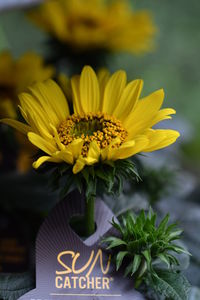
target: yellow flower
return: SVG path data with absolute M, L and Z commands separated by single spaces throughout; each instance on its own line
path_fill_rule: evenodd
M 11 119 L 3 119 L 1 121 L 17 129 L 27 135 L 30 142 L 47 154 L 42 156 L 34 162 L 33 167 L 37 168 L 45 162 L 52 162 L 57 163 L 64 162 L 73 165 L 73 172 L 77 173 L 81 171 L 85 165 L 92 165 L 99 162 L 108 163 L 111 161 L 128 158 L 142 151 L 147 152 L 154 151 L 162 148 L 174 143 L 179 136 L 178 132 L 173 130 L 151 129 L 155 124 L 165 119 L 171 119 L 170 115 L 175 113 L 174 109 L 169 108 L 165 109 L 160 109 L 162 105 L 164 97 L 164 91 L 161 89 L 142 99 L 139 99 L 143 84 L 143 80 L 135 80 L 127 83 L 126 73 L 122 70 L 118 71 L 111 75 L 103 69 L 97 76 L 90 66 L 84 67 L 80 76 L 78 75 L 72 77 L 71 82 L 74 113 L 70 115 L 68 104 L 62 91 L 54 81 L 48 80 L 43 83 L 38 83 L 29 88 L 29 93 L 23 93 L 19 96 L 21 105 L 20 110 L 27 124 L 22 123 Z
M 113 51 L 126 51 L 135 53 L 139 53 L 144 51 L 148 51 L 152 49 L 152 39 L 156 31 L 150 14 L 145 11 L 138 11 L 134 12 L 129 4 L 126 0 L 111 1 L 99 0 L 53 0 L 49 1 L 45 1 L 41 6 L 30 13 L 30 18 L 38 25 L 61 42 L 66 44 L 76 52 L 88 49 L 105 49 Z
M 40 81 L 46 80 L 54 75 L 54 71 L 53 67 L 49 66 L 45 66 L 42 57 L 34 53 L 29 52 L 25 54 L 18 59 L 14 59 L 11 54 L 7 51 L 0 53 L 0 117 L 8 117 L 16 119 L 17 117 L 18 94 L 27 89 L 27 87 L 35 82 Z M 26 171 L 31 165 L 32 157 L 35 152 L 34 147 L 30 147 L 30 143 L 26 143 L 19 134 L 15 135 L 19 148 L 19 152 L 16 163 L 18 171 L 22 172 Z M 2 161 L 4 158 L 2 156 Z
M 16 117 L 16 107 L 18 103 L 18 99 L 17 95 L 26 89 L 27 87 L 35 82 L 45 80 L 53 76 L 55 70 L 50 66 L 44 66 L 43 59 L 39 55 L 32 53 L 27 53 L 18 59 L 15 60 L 9 52 L 5 51 L 0 54 L 0 116 L 6 116 L 14 118 Z

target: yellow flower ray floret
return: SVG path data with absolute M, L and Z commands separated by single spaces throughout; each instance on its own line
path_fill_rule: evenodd
M 140 152 L 148 152 L 157 150 L 165 147 L 175 142 L 180 133 L 174 130 L 162 129 L 152 129 L 152 126 L 165 119 L 170 119 L 175 110 L 170 108 L 165 109 L 161 109 L 164 98 L 164 93 L 162 89 L 157 91 L 142 99 L 140 97 L 143 84 L 143 80 L 135 80 L 127 83 L 126 74 L 123 70 L 110 75 L 105 69 L 96 75 L 91 67 L 87 66 L 83 68 L 81 75 L 74 76 L 71 80 L 74 114 L 70 115 L 68 104 L 66 98 L 57 84 L 51 80 L 41 83 L 37 83 L 29 89 L 29 93 L 24 93 L 20 95 L 20 108 L 25 120 L 27 124 L 22 123 L 11 119 L 3 119 L 1 121 L 17 129 L 28 136 L 29 141 L 45 153 L 45 155 L 40 157 L 32 166 L 36 169 L 46 161 L 57 163 L 64 162 L 73 165 L 73 172 L 77 173 L 81 171 L 85 165 L 92 165 L 99 162 L 103 162 L 114 161 L 120 159 L 125 159 Z

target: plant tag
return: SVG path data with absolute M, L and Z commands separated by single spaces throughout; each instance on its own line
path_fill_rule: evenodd
M 102 249 L 100 245 L 101 237 L 112 228 L 110 222 L 114 216 L 107 206 L 100 200 L 96 200 L 95 218 L 96 222 L 96 232 L 87 239 L 83 241 L 72 229 L 69 224 L 69 221 L 72 216 L 84 214 L 84 202 L 78 192 L 73 192 L 67 196 L 67 198 L 56 206 L 40 228 L 36 243 L 36 288 L 20 298 L 22 300 L 78 300 L 82 299 L 105 300 L 112 299 L 129 300 L 141 300 L 145 298 L 134 289 L 134 284 L 133 280 L 124 278 L 122 273 L 116 272 L 111 256 Z

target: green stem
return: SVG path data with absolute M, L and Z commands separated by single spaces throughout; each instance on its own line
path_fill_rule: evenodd
M 95 197 L 91 197 L 88 199 L 86 199 L 85 210 L 85 233 L 87 237 L 88 237 L 94 233 L 95 231 L 95 201 Z

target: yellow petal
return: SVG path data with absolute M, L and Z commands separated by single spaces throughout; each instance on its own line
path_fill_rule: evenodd
M 53 137 L 49 131 L 44 125 L 41 121 L 39 117 L 38 119 L 37 116 L 34 112 L 35 111 L 30 112 L 28 111 L 26 112 L 28 120 L 28 121 L 31 126 L 32 130 L 33 131 L 38 134 L 40 135 L 47 140 L 52 141 L 53 139 Z
M 113 140 L 112 141 L 107 147 L 101 150 L 101 158 L 104 162 L 104 160 L 109 160 L 111 155 L 112 155 L 112 150 L 116 148 L 113 148 L 114 145 L 121 143 L 121 141 L 119 137 L 118 137 Z
M 32 87 L 30 89 L 32 93 L 36 98 L 43 108 L 46 113 L 52 118 L 51 123 L 55 126 L 57 126 L 64 120 L 69 116 L 69 109 L 67 101 L 62 91 L 58 85 L 52 80 L 49 79 L 43 83 L 40 83 L 42 82 L 36 84 Z
M 125 72 L 121 70 L 116 72 L 115 72 L 110 78 L 107 83 L 105 88 L 104 95 L 102 110 L 105 113 L 112 115 L 114 110 L 115 110 L 116 106 L 118 103 L 126 84 L 126 72 Z
M 98 161 L 98 159 L 96 158 L 91 157 L 87 156 L 89 157 L 83 157 L 81 154 L 78 159 L 76 161 L 73 168 L 73 173 L 77 173 L 81 171 L 85 166 L 86 165 L 93 165 L 97 163 Z
M 27 122 L 35 133 L 38 133 L 45 138 L 49 140 L 53 139 L 52 138 L 51 131 L 50 122 L 54 120 L 50 119 L 49 120 L 49 116 L 40 105 L 32 95 L 25 93 L 23 93 L 19 96 L 22 107 L 23 108 L 20 107 L 22 114 Z
M 100 98 L 99 85 L 96 74 L 92 68 L 88 66 L 85 66 L 82 71 L 80 78 L 80 92 L 81 102 L 83 109 L 84 113 L 91 112 L 98 112 L 100 109 Z
M 65 150 L 65 145 L 60 142 L 62 141 L 60 141 L 58 133 L 56 128 L 51 123 L 50 125 L 52 129 L 53 133 L 56 143 L 58 146 L 60 150 Z
M 100 152 L 101 152 L 99 147 L 97 143 L 94 141 L 93 140 L 90 144 L 88 154 L 86 159 L 89 158 L 90 158 L 96 161 L 96 162 L 98 161 L 100 156 Z
M 149 141 L 149 143 L 145 149 L 145 152 L 149 150 L 154 149 L 156 146 L 157 145 L 165 139 L 165 135 L 162 131 L 162 130 L 160 131 L 152 129 L 149 129 L 145 131 L 145 135 L 148 137 Z
M 30 123 L 28 121 L 27 114 L 26 113 L 20 105 L 18 105 L 18 107 L 22 116 L 27 123 Z
M 16 129 L 24 134 L 26 134 L 31 131 L 32 131 L 32 128 L 29 126 L 21 122 L 15 120 L 9 119 L 1 119 L 0 122 L 8 125 Z
M 114 160 L 120 159 L 124 159 L 132 156 L 139 152 L 143 151 L 144 148 L 148 145 L 149 141 L 147 137 L 145 136 L 139 136 L 134 140 L 125 142 L 118 148 L 112 150 L 114 150 L 111 154 L 109 158 L 109 159 Z
M 77 159 L 81 153 L 83 144 L 83 140 L 80 138 L 78 139 L 76 139 L 73 141 L 66 147 L 67 151 L 71 152 L 73 156 L 74 159 Z
M 110 76 L 110 74 L 108 70 L 103 68 L 102 69 L 101 68 L 97 74 L 97 77 L 99 82 L 100 94 L 100 100 L 101 104 L 100 105 L 100 112 L 102 109 L 103 100 L 105 88 Z
M 52 144 L 40 136 L 32 132 L 29 132 L 28 134 L 28 138 L 31 143 L 46 153 L 50 155 L 53 155 L 51 154 L 57 151 L 57 148 Z
M 151 127 L 156 124 L 160 122 L 161 121 L 168 119 L 169 119 L 173 118 L 169 115 L 174 114 L 176 114 L 176 111 L 174 109 L 170 108 L 165 108 L 167 109 L 163 109 L 158 112 L 152 121 L 150 125 L 150 127 Z
M 52 157 L 48 156 L 43 156 L 41 157 L 37 160 L 38 161 L 33 162 L 33 168 L 37 169 L 38 168 L 43 164 L 43 163 L 48 161 L 49 162 L 54 162 L 58 163 L 62 161 L 62 160 Z
M 75 174 L 79 172 L 83 169 L 85 165 L 92 165 L 98 162 L 99 161 L 100 153 L 100 149 L 96 142 L 94 141 L 93 140 L 90 144 L 90 145 L 87 157 L 83 157 L 81 154 L 76 161 L 74 166 L 73 169 L 73 173 Z
M 43 136 L 47 138 L 48 139 L 50 138 L 47 136 L 48 134 L 47 132 L 47 135 L 45 135 L 45 131 L 44 129 L 44 133 L 42 133 L 43 129 L 38 127 L 40 127 L 40 125 L 38 123 L 37 117 L 34 115 L 33 114 L 31 115 L 29 111 L 26 112 L 27 118 L 27 122 L 30 126 L 31 127 L 31 131 Z
M 19 98 L 22 110 L 27 114 L 27 107 L 26 103 L 28 96 L 31 101 L 31 107 L 33 101 L 36 102 L 39 107 L 41 112 L 46 120 L 48 120 L 48 123 L 54 124 L 56 127 L 60 122 L 60 120 L 58 116 L 52 108 L 48 101 L 48 99 L 42 95 L 39 91 L 39 82 L 36 88 L 36 86 L 32 87 L 29 87 L 31 94 L 25 93 L 21 93 L 19 96 Z
M 129 135 L 128 139 L 134 139 L 135 136 L 139 134 L 143 134 L 143 131 L 150 127 L 150 125 L 152 121 L 155 117 L 159 110 L 163 102 L 164 98 L 164 91 L 161 89 L 140 100 L 133 111 L 127 117 L 124 121 L 123 124 L 128 131 Z
M 76 160 L 76 162 L 73 167 L 73 173 L 76 174 L 80 172 L 84 167 L 85 165 L 85 161 L 83 157 L 78 157 L 80 158 Z
M 19 95 L 20 102 L 25 113 L 26 118 L 27 120 L 27 111 L 31 115 L 37 116 L 37 120 L 41 125 L 47 132 L 50 130 L 50 122 L 49 117 L 44 110 L 40 105 L 35 99 L 33 96 L 27 93 L 23 93 Z
M 58 151 L 57 152 L 53 154 L 53 158 L 54 157 L 69 164 L 73 164 L 73 160 L 74 161 L 72 153 L 65 149 L 64 150 Z
M 72 91 L 73 107 L 75 113 L 78 114 L 82 114 L 83 112 L 83 111 L 80 95 L 80 76 L 78 75 L 76 75 L 72 77 L 71 81 Z
M 144 152 L 149 152 L 161 149 L 166 147 L 174 143 L 180 135 L 180 133 L 174 130 L 165 130 L 157 129 L 159 130 L 155 130 L 153 135 L 151 139 L 150 138 L 149 146 L 147 146 L 144 150 Z M 161 135 L 163 135 L 163 138 L 160 142 L 159 137 Z M 157 143 L 153 142 L 157 139 Z M 152 146 L 151 144 L 151 140 L 153 141 Z
M 114 115 L 119 119 L 122 121 L 125 120 L 130 113 L 134 108 L 140 96 L 142 89 L 143 85 L 143 81 L 141 80 L 135 80 L 127 84 L 127 85 L 123 91 L 122 95 L 118 104 L 117 105 L 116 109 L 114 111 Z

